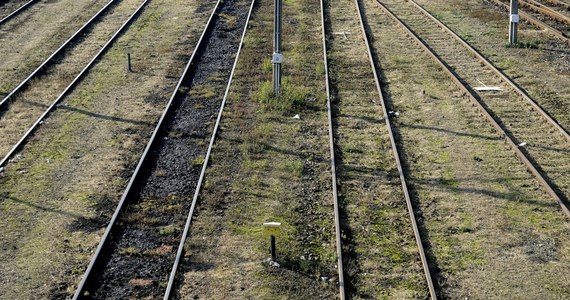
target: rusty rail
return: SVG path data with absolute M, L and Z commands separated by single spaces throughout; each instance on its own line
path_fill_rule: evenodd
M 337 261 L 339 281 L 339 289 L 340 299 L 344 300 L 346 296 L 345 291 L 344 272 L 342 254 L 342 246 L 340 224 L 340 214 L 338 200 L 338 193 L 336 171 L 336 164 L 334 138 L 332 113 L 332 109 L 330 91 L 330 83 L 328 62 L 327 49 L 325 26 L 325 17 L 324 0 L 320 0 L 321 8 L 322 35 L 323 51 L 323 57 L 324 63 L 327 106 L 329 137 L 329 143 L 332 179 L 332 191 L 334 210 L 335 231 L 336 239 Z
M 358 11 L 360 25 L 367 49 L 369 59 L 374 76 L 375 83 L 379 96 L 383 112 L 383 118 L 385 121 L 389 134 L 392 149 L 396 163 L 400 179 L 406 202 L 407 207 L 420 257 L 426 280 L 430 293 L 431 299 L 437 299 L 437 295 L 430 271 L 429 266 L 421 238 L 407 184 L 407 180 L 401 163 L 399 151 L 393 132 L 391 123 L 387 109 L 385 100 L 383 96 L 379 77 L 377 72 L 374 58 L 372 54 L 370 43 L 367 34 L 363 19 L 363 14 L 360 5 L 360 0 L 354 0 Z
M 376 0 L 381 9 L 385 11 L 399 26 L 410 37 L 433 59 L 462 91 L 479 110 L 485 118 L 489 121 L 496 131 L 502 135 L 506 142 L 513 150 L 519 159 L 524 163 L 527 168 L 535 177 L 548 194 L 551 195 L 560 206 L 564 214 L 570 218 L 570 211 L 556 192 L 549 181 L 540 173 L 536 167 L 524 153 L 520 149 L 503 127 L 499 124 L 484 105 L 483 105 L 460 79 L 456 77 L 453 71 L 437 54 L 432 51 L 426 43 L 422 40 L 405 24 L 378 0 Z M 422 11 L 426 12 L 422 7 Z M 434 17 L 430 15 L 434 20 Z
M 519 9 L 519 14 L 521 18 L 534 25 L 545 30 L 557 38 L 565 42 L 570 45 L 570 40 L 568 36 L 564 33 L 558 30 L 542 21 L 541 21 L 525 12 Z M 499 0 L 489 0 L 497 5 L 503 8 L 504 10 L 509 11 L 509 6 L 501 1 Z

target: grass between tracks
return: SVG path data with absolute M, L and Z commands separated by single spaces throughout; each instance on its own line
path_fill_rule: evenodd
M 206 180 L 188 240 L 184 279 L 181 293 L 184 298 L 196 297 L 213 299 L 234 298 L 275 299 L 312 299 L 333 298 L 337 293 L 336 261 L 329 161 L 327 121 L 323 76 L 320 20 L 313 14 L 319 11 L 319 1 L 291 0 L 283 2 L 283 71 L 284 77 L 283 96 L 279 99 L 272 98 L 268 90 L 271 77 L 270 61 L 272 50 L 272 1 L 261 0 L 254 11 L 222 121 L 219 135 L 214 148 L 211 165 L 206 173 Z M 278 267 L 268 265 L 269 237 L 262 234 L 262 223 L 269 221 L 282 222 L 282 235 L 277 237 Z M 291 118 L 298 113 L 301 119 Z
M 383 115 L 382 109 L 362 33 L 355 4 L 352 0 L 330 1 L 329 15 L 331 24 L 329 48 L 330 70 L 332 78 L 332 88 L 337 94 L 334 100 L 336 114 L 338 170 L 341 205 L 344 217 L 343 240 L 343 248 L 349 298 L 360 299 L 426 298 L 428 292 L 410 222 L 400 181 Z
M 4 137 L 0 141 L 0 156 L 4 156 L 30 127 L 54 101 L 106 42 L 128 18 L 140 4 L 140 0 L 127 0 L 117 4 L 107 11 L 93 27 L 90 33 L 84 38 L 66 51 L 56 64 L 46 70 L 41 76 L 34 78 L 22 92 L 12 98 L 10 104 L 2 114 L 0 121 L 0 136 Z
M 108 2 L 103 0 L 66 0 L 46 2 L 39 1 L 0 28 L 0 51 L 2 59 L 0 63 L 0 98 L 11 91 L 20 82 L 27 77 L 30 73 L 68 38 Z
M 514 298 L 521 299 L 550 298 L 567 298 L 570 292 L 566 284 L 569 276 L 562 271 L 567 269 L 570 252 L 569 224 L 555 202 L 550 199 L 504 143 L 445 75 L 415 44 L 411 43 L 376 5 L 374 1 L 370 0 L 367 3 L 369 23 L 376 37 L 375 44 L 384 74 L 383 85 L 388 99 L 400 114 L 395 123 L 401 139 L 401 147 L 408 166 L 410 183 L 422 222 L 425 238 L 431 249 L 430 259 L 432 270 L 440 286 L 443 298 L 460 299 Z
M 550 37 L 547 32 L 530 25 L 523 21 L 519 29 L 519 41 L 524 44 L 534 45 L 537 49 L 529 48 L 509 48 L 505 46 L 508 39 L 508 14 L 494 7 L 484 0 L 454 1 L 435 0 L 435 1 L 418 0 L 417 2 L 432 13 L 438 15 L 439 19 L 477 49 L 495 65 L 524 89 L 534 99 L 566 128 L 570 129 L 570 115 L 567 113 L 570 109 L 570 46 L 555 40 Z
M 63 106 L 56 110 L 21 153 L 0 175 L 0 231 L 2 235 L 0 278 L 0 298 L 17 299 L 68 297 L 74 290 L 87 265 L 137 160 L 156 121 L 180 74 L 214 4 L 202 2 L 195 5 L 181 4 L 177 1 L 161 0 L 152 2 L 119 40 L 66 99 Z M 133 73 L 126 73 L 123 47 L 127 42 L 133 47 Z

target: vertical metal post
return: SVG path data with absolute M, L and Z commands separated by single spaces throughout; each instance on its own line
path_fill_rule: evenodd
M 272 261 L 276 261 L 276 251 L 275 240 L 276 240 L 274 235 L 272 235 L 270 236 L 271 240 L 271 257 Z
M 272 59 L 273 69 L 273 80 L 274 94 L 277 98 L 279 95 L 281 83 L 281 65 L 282 61 L 281 46 L 281 33 L 282 13 L 281 15 L 282 7 L 282 0 L 275 0 L 274 15 L 274 50 Z
M 518 34 L 517 34 L 519 18 L 518 11 L 518 0 L 510 0 L 510 15 L 509 36 L 509 45 L 511 46 L 517 43 L 518 41 Z

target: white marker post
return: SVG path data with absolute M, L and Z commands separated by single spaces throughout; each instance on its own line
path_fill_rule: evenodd
M 518 35 L 517 33 L 519 20 L 518 9 L 518 0 L 510 0 L 510 15 L 509 36 L 509 45 L 511 46 L 517 43 L 518 41 Z
M 264 230 L 264 234 L 269 235 L 270 235 L 270 239 L 271 247 L 270 249 L 271 253 L 271 257 L 272 261 L 276 262 L 276 252 L 275 241 L 275 237 L 280 235 L 281 230 L 280 229 L 281 223 L 279 222 L 267 222 L 263 224 Z

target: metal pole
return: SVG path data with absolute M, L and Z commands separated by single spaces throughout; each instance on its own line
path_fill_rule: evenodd
M 510 15 L 509 36 L 509 45 L 512 46 L 512 45 L 517 43 L 518 41 L 518 36 L 517 34 L 519 18 L 518 11 L 518 0 L 510 0 Z
M 276 241 L 275 236 L 271 235 L 271 257 L 272 261 L 276 261 L 276 254 L 275 239 Z
M 281 23 L 282 17 L 281 13 L 282 9 L 282 0 L 275 0 L 274 11 L 274 50 L 272 59 L 273 67 L 273 78 L 274 94 L 277 98 L 279 95 L 281 83 L 281 65 L 282 61 L 281 46 Z

